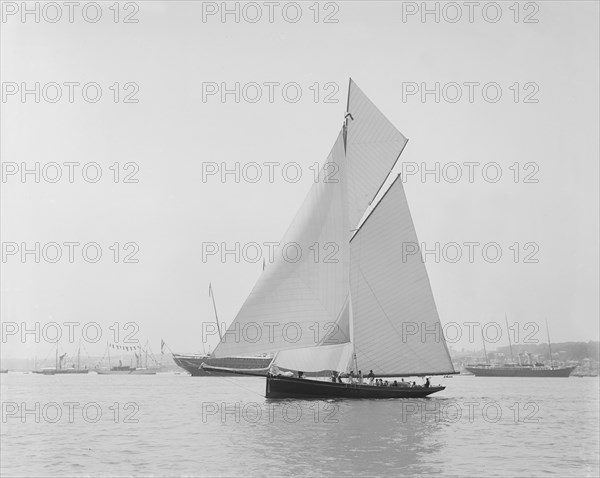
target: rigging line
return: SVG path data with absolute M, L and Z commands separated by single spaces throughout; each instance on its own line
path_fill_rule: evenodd
M 360 347 L 356 343 L 356 341 L 353 342 L 354 349 L 354 353 L 356 356 L 356 350 L 357 350 L 370 361 L 383 370 L 385 370 L 384 366 L 372 357 L 370 353 L 366 352 Z M 360 259 L 362 255 L 362 250 L 363 246 L 359 247 L 357 253 L 358 256 L 356 264 L 358 265 L 360 264 Z M 361 291 L 360 288 L 357 292 L 356 302 L 358 302 Z M 364 276 L 362 273 L 362 270 L 359 265 L 357 268 L 357 274 L 359 273 Z M 350 250 L 351 254 L 353 250 L 352 247 Z M 365 277 L 365 282 L 367 282 Z
M 364 352 L 364 350 L 363 350 L 354 343 L 353 343 L 355 350 L 358 349 L 362 355 L 363 355 L 377 366 L 384 370 L 384 367 L 376 360 L 371 357 L 369 353 Z
M 362 269 L 358 266 L 360 270 L 362 276 L 364 280 L 376 301 L 381 311 L 394 331 L 399 337 L 401 340 L 403 339 L 402 334 L 398 332 L 392 321 L 386 313 L 384 309 L 372 288 L 369 282 L 366 278 L 362 272 Z M 432 365 L 431 361 L 430 361 L 423 357 L 419 355 L 418 351 L 414 350 L 411 346 L 406 343 L 403 344 L 408 347 L 415 356 L 419 359 L 429 365 Z
M 88 359 L 91 359 L 91 357 L 85 346 L 85 344 L 82 344 L 84 345 L 80 345 L 84 348 L 84 350 L 88 357 Z
M 162 366 L 162 363 L 159 363 L 155 357 L 155 355 L 151 346 L 148 343 L 146 350 L 150 352 L 150 359 L 157 365 Z
M 350 337 L 345 332 L 341 326 L 340 328 L 339 322 L 343 319 L 344 313 L 346 310 L 346 305 L 348 305 L 348 309 L 350 306 L 350 295 L 349 293 L 343 303 L 342 308 L 338 316 L 334 322 L 330 322 L 335 326 L 333 331 L 326 334 L 323 338 L 316 346 L 338 345 L 350 342 Z M 340 342 L 326 343 L 326 341 L 329 337 L 334 336 L 338 333 L 339 330 L 343 337 L 347 339 L 347 342 Z M 349 309 L 348 313 L 350 313 Z
M 54 348 L 52 351 L 47 353 L 47 354 L 42 361 L 43 364 L 45 364 L 47 360 L 49 355 L 51 354 L 49 353 L 54 353 Z
M 264 398 L 264 395 L 248 388 L 241 385 L 232 380 L 227 377 L 212 377 L 215 378 L 221 378 L 233 385 L 238 386 L 236 387 L 240 388 Z
M 366 352 L 353 341 L 354 352 L 355 360 L 356 360 L 356 352 L 357 350 L 365 357 L 383 370 L 385 368 L 367 352 Z M 362 256 L 362 251 L 363 247 L 361 243 L 361 247 L 357 251 L 358 258 L 357 259 L 357 265 L 360 264 L 360 259 Z M 359 298 L 361 294 L 361 289 L 357 290 L 356 299 L 357 303 L 359 302 Z M 350 247 L 351 261 L 353 256 L 352 252 L 357 248 L 355 248 Z M 355 274 L 362 273 L 360 267 L 357 267 L 357 272 Z M 357 366 L 358 366 L 358 362 L 356 361 Z M 353 322 L 354 325 L 354 319 Z
M 391 320 L 386 313 L 374 292 L 370 284 L 364 275 L 360 266 L 360 257 L 362 254 L 362 249 L 363 247 L 361 243 L 361 246 L 358 251 L 359 258 L 356 263 L 357 265 L 358 271 L 365 281 L 377 303 L 379 307 L 390 324 L 397 335 L 398 332 Z M 413 348 L 408 345 L 408 347 L 415 356 L 420 359 L 426 364 L 431 365 L 431 361 L 424 359 Z M 365 219 L 357 232 L 361 229 L 377 207 L 380 205 L 383 200 L 383 196 L 373 210 L 369 214 Z M 401 176 L 399 174 L 396 179 L 389 188 L 385 191 L 384 196 L 388 193 L 393 185 Z M 448 355 L 451 364 L 452 363 L 447 349 L 447 346 L 444 339 L 444 346 Z M 350 252 L 352 253 L 353 249 L 351 247 Z M 356 236 L 356 232 L 355 234 L 351 240 Z M 399 334 L 401 339 L 402 339 L 401 333 Z M 360 293 L 360 290 L 357 292 Z M 377 362 L 373 360 L 373 362 Z M 437 306 L 436 311 L 437 313 Z

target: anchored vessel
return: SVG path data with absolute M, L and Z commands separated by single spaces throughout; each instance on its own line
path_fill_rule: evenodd
M 204 364 L 227 369 L 239 369 L 249 371 L 254 371 L 258 370 L 258 374 L 266 375 L 266 371 L 272 360 L 272 356 L 244 357 L 226 357 L 215 359 L 211 354 L 190 354 L 172 353 L 173 361 L 180 367 L 187 371 L 193 376 L 221 376 L 230 375 L 230 372 L 224 372 L 217 369 L 202 368 Z M 215 326 L 221 340 L 222 336 L 212 284 L 209 284 L 209 295 L 212 299 L 215 317 Z M 166 345 L 163 340 L 163 345 Z
M 146 343 L 145 349 L 142 349 L 141 345 L 131 346 L 123 346 L 107 343 L 107 352 L 109 365 L 109 369 L 103 369 L 99 368 L 95 369 L 96 373 L 100 375 L 155 375 L 161 368 L 153 357 L 153 361 L 158 365 L 154 367 L 148 367 L 148 344 Z M 126 350 L 133 353 L 135 357 L 135 366 L 131 363 L 128 365 L 123 365 L 123 361 L 119 359 L 119 365 L 115 366 L 110 366 L 110 347 L 122 350 Z M 142 354 L 145 354 L 145 364 L 142 360 Z
M 230 372 L 223 372 L 213 369 L 203 368 L 202 364 L 212 365 L 216 367 L 224 367 L 233 369 L 250 370 L 258 369 L 265 371 L 260 374 L 266 375 L 266 371 L 272 361 L 272 357 L 226 357 L 218 359 L 212 359 L 210 355 L 204 354 L 181 354 L 173 353 L 173 359 L 176 364 L 187 371 L 193 376 L 221 376 L 230 375 Z
M 31 371 L 36 374 L 50 375 L 69 374 L 86 374 L 90 371 L 86 368 L 80 368 L 80 349 L 78 349 L 77 358 L 77 368 L 74 363 L 71 367 L 65 367 L 64 364 L 67 354 L 65 353 L 59 356 L 58 345 L 55 353 L 55 368 L 48 367 L 37 370 Z
M 521 360 L 521 354 L 519 354 L 519 364 L 515 364 L 510 337 L 510 332 L 507 318 L 505 317 L 508 334 L 507 333 L 512 363 L 511 364 L 495 365 L 490 364 L 485 346 L 485 337 L 482 331 L 482 337 L 484 352 L 486 359 L 486 364 L 479 364 L 471 366 L 465 366 L 465 369 L 476 376 L 491 377 L 561 377 L 565 378 L 570 376 L 577 366 L 559 367 L 554 366 L 552 360 L 552 352 L 548 324 L 546 323 L 550 361 L 550 365 L 548 366 L 542 363 L 534 362 L 530 354 L 528 356 L 529 363 L 523 364 Z
M 301 207 L 280 243 L 294 245 L 294 252 L 276 253 L 274 261 L 262 273 L 250 294 L 214 352 L 215 357 L 269 353 L 275 355 L 266 380 L 266 398 L 311 397 L 381 398 L 422 397 L 444 389 L 444 387 L 422 387 L 378 386 L 355 382 L 347 383 L 291 377 L 278 373 L 277 369 L 294 370 L 297 376 L 325 371 L 373 373 L 376 377 L 397 377 L 454 374 L 454 370 L 441 329 L 441 325 L 401 179 L 391 173 L 407 142 L 405 138 L 350 79 L 346 116 L 334 145 Z M 204 365 L 207 370 L 226 370 Z
M 476 376 L 493 377 L 569 377 L 577 366 L 561 367 L 551 367 L 543 365 L 515 365 L 509 366 L 505 365 L 501 366 L 494 366 L 490 365 L 484 366 L 467 366 L 464 368 Z
M 100 375 L 155 375 L 158 371 L 155 369 L 139 367 L 125 366 L 121 365 L 119 366 L 112 366 L 109 370 L 99 369 L 96 370 L 96 373 Z

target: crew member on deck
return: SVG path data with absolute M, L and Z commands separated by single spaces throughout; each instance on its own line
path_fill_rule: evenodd
M 373 371 L 374 370 L 370 370 L 369 374 L 367 375 L 367 379 L 368 377 L 370 383 L 373 384 L 373 382 L 375 378 Z
M 424 386 L 425 388 L 429 388 L 430 386 L 430 382 L 429 378 L 426 378 L 426 380 Z

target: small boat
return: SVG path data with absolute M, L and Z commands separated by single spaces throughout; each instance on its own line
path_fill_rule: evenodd
M 8 373 L 8 369 L 0 369 L 0 373 Z
M 87 369 L 83 369 L 67 368 L 63 369 L 47 368 L 43 368 L 45 369 L 31 371 L 36 374 L 51 375 L 75 374 L 86 374 L 90 371 Z
M 140 367 L 141 368 L 128 366 L 118 365 L 120 366 L 115 366 L 108 369 L 95 369 L 96 373 L 100 375 L 154 375 L 157 373 L 157 369 L 152 369 Z
M 440 320 L 400 176 L 392 172 L 408 141 L 350 79 L 346 113 L 336 141 L 303 203 L 279 244 L 294 245 L 294 252 L 277 251 L 273 262 L 264 270 L 213 354 L 215 358 L 272 354 L 274 359 L 268 369 L 249 371 L 229 369 L 230 373 L 266 374 L 266 398 L 402 398 L 423 397 L 444 390 L 443 386 L 391 386 L 378 378 L 413 377 L 456 374 L 442 332 Z M 335 377 L 350 371 L 350 377 L 366 373 L 375 380 L 366 385 L 362 378 L 345 383 L 304 378 L 309 373 L 318 374 L 328 371 Z M 206 370 L 227 371 L 224 367 L 202 364 Z
M 572 376 L 581 378 L 586 377 L 598 377 L 598 373 L 590 372 L 576 372 L 572 374 Z

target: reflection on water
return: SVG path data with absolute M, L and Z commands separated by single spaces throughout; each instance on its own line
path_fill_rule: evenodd
M 10 374 L 2 376 L 1 392 L 2 398 L 1 464 L 4 476 L 61 476 L 202 475 L 206 476 L 321 475 L 415 476 L 437 474 L 448 476 L 598 476 L 598 379 L 534 379 L 457 377 L 445 381 L 449 389 L 426 400 L 333 400 L 327 401 L 265 400 L 264 379 L 245 377 L 221 378 L 160 374 L 153 376 L 49 376 Z

